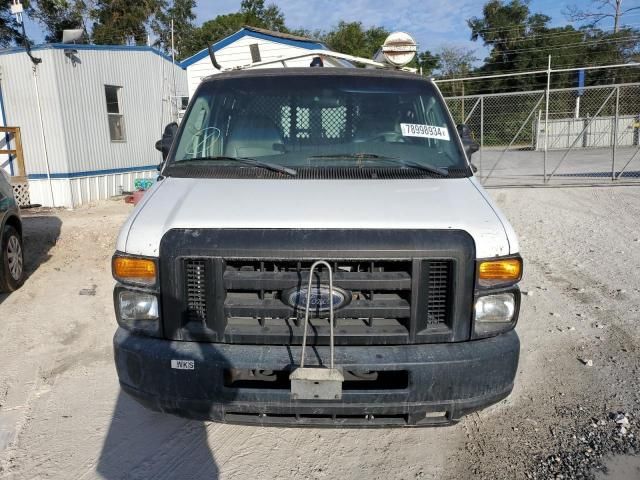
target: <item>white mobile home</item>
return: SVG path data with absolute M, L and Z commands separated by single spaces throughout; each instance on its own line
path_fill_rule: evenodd
M 237 32 L 223 39 L 212 45 L 217 61 L 223 68 L 243 66 L 255 62 L 276 60 L 297 55 L 312 50 L 330 50 L 326 45 L 320 42 L 303 37 L 246 26 Z M 185 69 L 187 73 L 189 98 L 191 97 L 203 78 L 218 73 L 210 59 L 208 50 L 206 48 L 181 62 L 181 67 Z M 274 64 L 270 67 L 309 67 L 312 58 L 307 57 L 287 61 L 283 64 Z M 325 59 L 325 63 L 334 66 L 345 66 L 340 61 L 333 59 Z
M 50 44 L 32 48 L 33 55 L 42 61 L 35 66 L 22 48 L 0 50 L 0 93 L 1 121 L 7 126 L 20 128 L 31 203 L 59 207 L 73 207 L 87 202 L 106 198 L 132 189 L 135 178 L 154 176 L 162 155 L 154 149 L 155 141 L 160 138 L 164 125 L 178 118 L 174 98 L 187 93 L 186 73 L 161 52 L 146 46 L 117 46 Z M 0 163 L 10 172 L 14 166 L 9 161 L 0 159 Z

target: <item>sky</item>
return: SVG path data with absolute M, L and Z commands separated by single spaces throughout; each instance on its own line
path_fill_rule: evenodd
M 391 31 L 401 30 L 411 34 L 417 41 L 421 50 L 435 50 L 444 45 L 451 45 L 478 48 L 480 43 L 470 41 L 466 19 L 482 15 L 482 8 L 486 0 L 316 0 L 277 0 L 272 2 L 268 0 L 264 3 L 276 3 L 285 15 L 287 26 L 307 28 L 312 31 L 318 29 L 327 30 L 341 21 L 360 21 L 366 26 L 382 26 Z M 240 0 L 199 0 L 197 10 L 198 21 L 204 21 L 218 14 L 239 10 Z M 533 0 L 531 6 L 533 10 L 564 20 L 561 13 L 563 0 Z M 575 0 L 579 2 L 586 0 Z
M 287 25 L 296 28 L 301 27 L 312 31 L 317 29 L 326 30 L 342 21 L 360 21 L 366 26 L 382 26 L 391 31 L 401 30 L 411 34 L 418 42 L 420 50 L 436 51 L 443 46 L 453 46 L 469 48 L 475 50 L 475 54 L 481 61 L 486 55 L 489 49 L 484 48 L 481 41 L 470 41 L 470 31 L 466 23 L 469 18 L 482 15 L 482 9 L 487 0 L 280 0 L 272 1 L 266 0 L 266 4 L 275 3 L 285 15 Z M 569 5 L 583 5 L 590 0 L 531 0 L 530 8 L 532 12 L 543 13 L 552 18 L 552 26 L 566 24 L 567 20 L 563 12 Z M 227 13 L 239 10 L 240 0 L 199 0 L 196 12 L 199 23 L 205 21 L 221 13 Z M 640 24 L 640 10 L 629 14 L 629 23 Z M 640 0 L 624 0 L 623 7 L 628 8 L 640 5 Z M 602 28 L 612 28 L 613 22 L 603 23 Z
M 311 30 L 327 30 L 342 20 L 349 21 L 360 21 L 366 26 L 382 26 L 391 31 L 399 30 L 408 32 L 417 40 L 420 50 L 436 51 L 443 46 L 455 46 L 473 49 L 480 60 L 486 55 L 487 51 L 480 42 L 471 42 L 466 19 L 481 15 L 485 0 L 286 0 L 266 0 L 266 4 L 275 3 L 285 15 L 287 25 L 294 28 L 305 28 Z M 567 6 L 586 3 L 590 0 L 531 0 L 530 8 L 534 12 L 546 14 L 552 18 L 552 25 L 566 24 L 566 19 L 562 12 Z M 218 15 L 238 11 L 240 7 L 240 0 L 198 0 L 196 24 L 200 24 Z M 38 24 L 27 20 L 26 26 L 28 36 L 37 43 L 42 42 L 44 36 Z M 626 23 L 636 26 L 640 25 L 640 10 L 628 14 Z M 627 8 L 640 5 L 640 0 L 625 0 L 622 7 Z M 613 22 L 603 23 L 601 28 L 611 28 Z

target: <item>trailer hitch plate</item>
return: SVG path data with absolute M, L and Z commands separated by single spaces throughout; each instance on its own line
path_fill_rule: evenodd
M 289 377 L 291 384 L 291 398 L 294 400 L 340 400 L 342 397 L 342 389 L 344 377 L 341 371 L 335 368 L 317 368 L 299 367 L 292 372 Z

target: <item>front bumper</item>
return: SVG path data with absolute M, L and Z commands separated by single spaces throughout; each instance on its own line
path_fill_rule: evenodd
M 519 359 L 519 339 L 514 331 L 487 339 L 456 343 L 392 346 L 336 346 L 335 364 L 345 370 L 406 371 L 409 377 L 406 388 L 368 390 L 364 389 L 344 390 L 341 401 L 291 400 L 289 389 L 237 388 L 226 387 L 223 371 L 231 369 L 290 370 L 299 363 L 301 347 L 240 345 L 173 341 L 133 335 L 119 327 L 114 338 L 116 366 L 122 388 L 144 405 L 152 409 L 197 419 L 234 423 L 298 426 L 415 426 L 453 423 L 468 413 L 486 407 L 506 397 L 512 389 Z M 308 366 L 318 365 L 318 358 L 328 360 L 329 347 L 308 348 L 307 358 Z M 172 360 L 193 361 L 193 369 L 172 369 Z

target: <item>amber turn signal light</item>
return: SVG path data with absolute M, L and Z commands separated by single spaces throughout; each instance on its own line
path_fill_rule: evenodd
M 156 265 L 153 260 L 149 259 L 130 257 L 114 257 L 112 265 L 114 278 L 119 281 L 126 282 L 140 283 L 148 285 L 153 285 L 156 281 Z
M 511 258 L 507 259 L 503 259 L 484 261 L 479 264 L 479 279 L 481 284 L 488 285 L 492 285 L 504 283 L 514 283 L 520 280 L 522 273 L 522 260 L 519 258 Z

